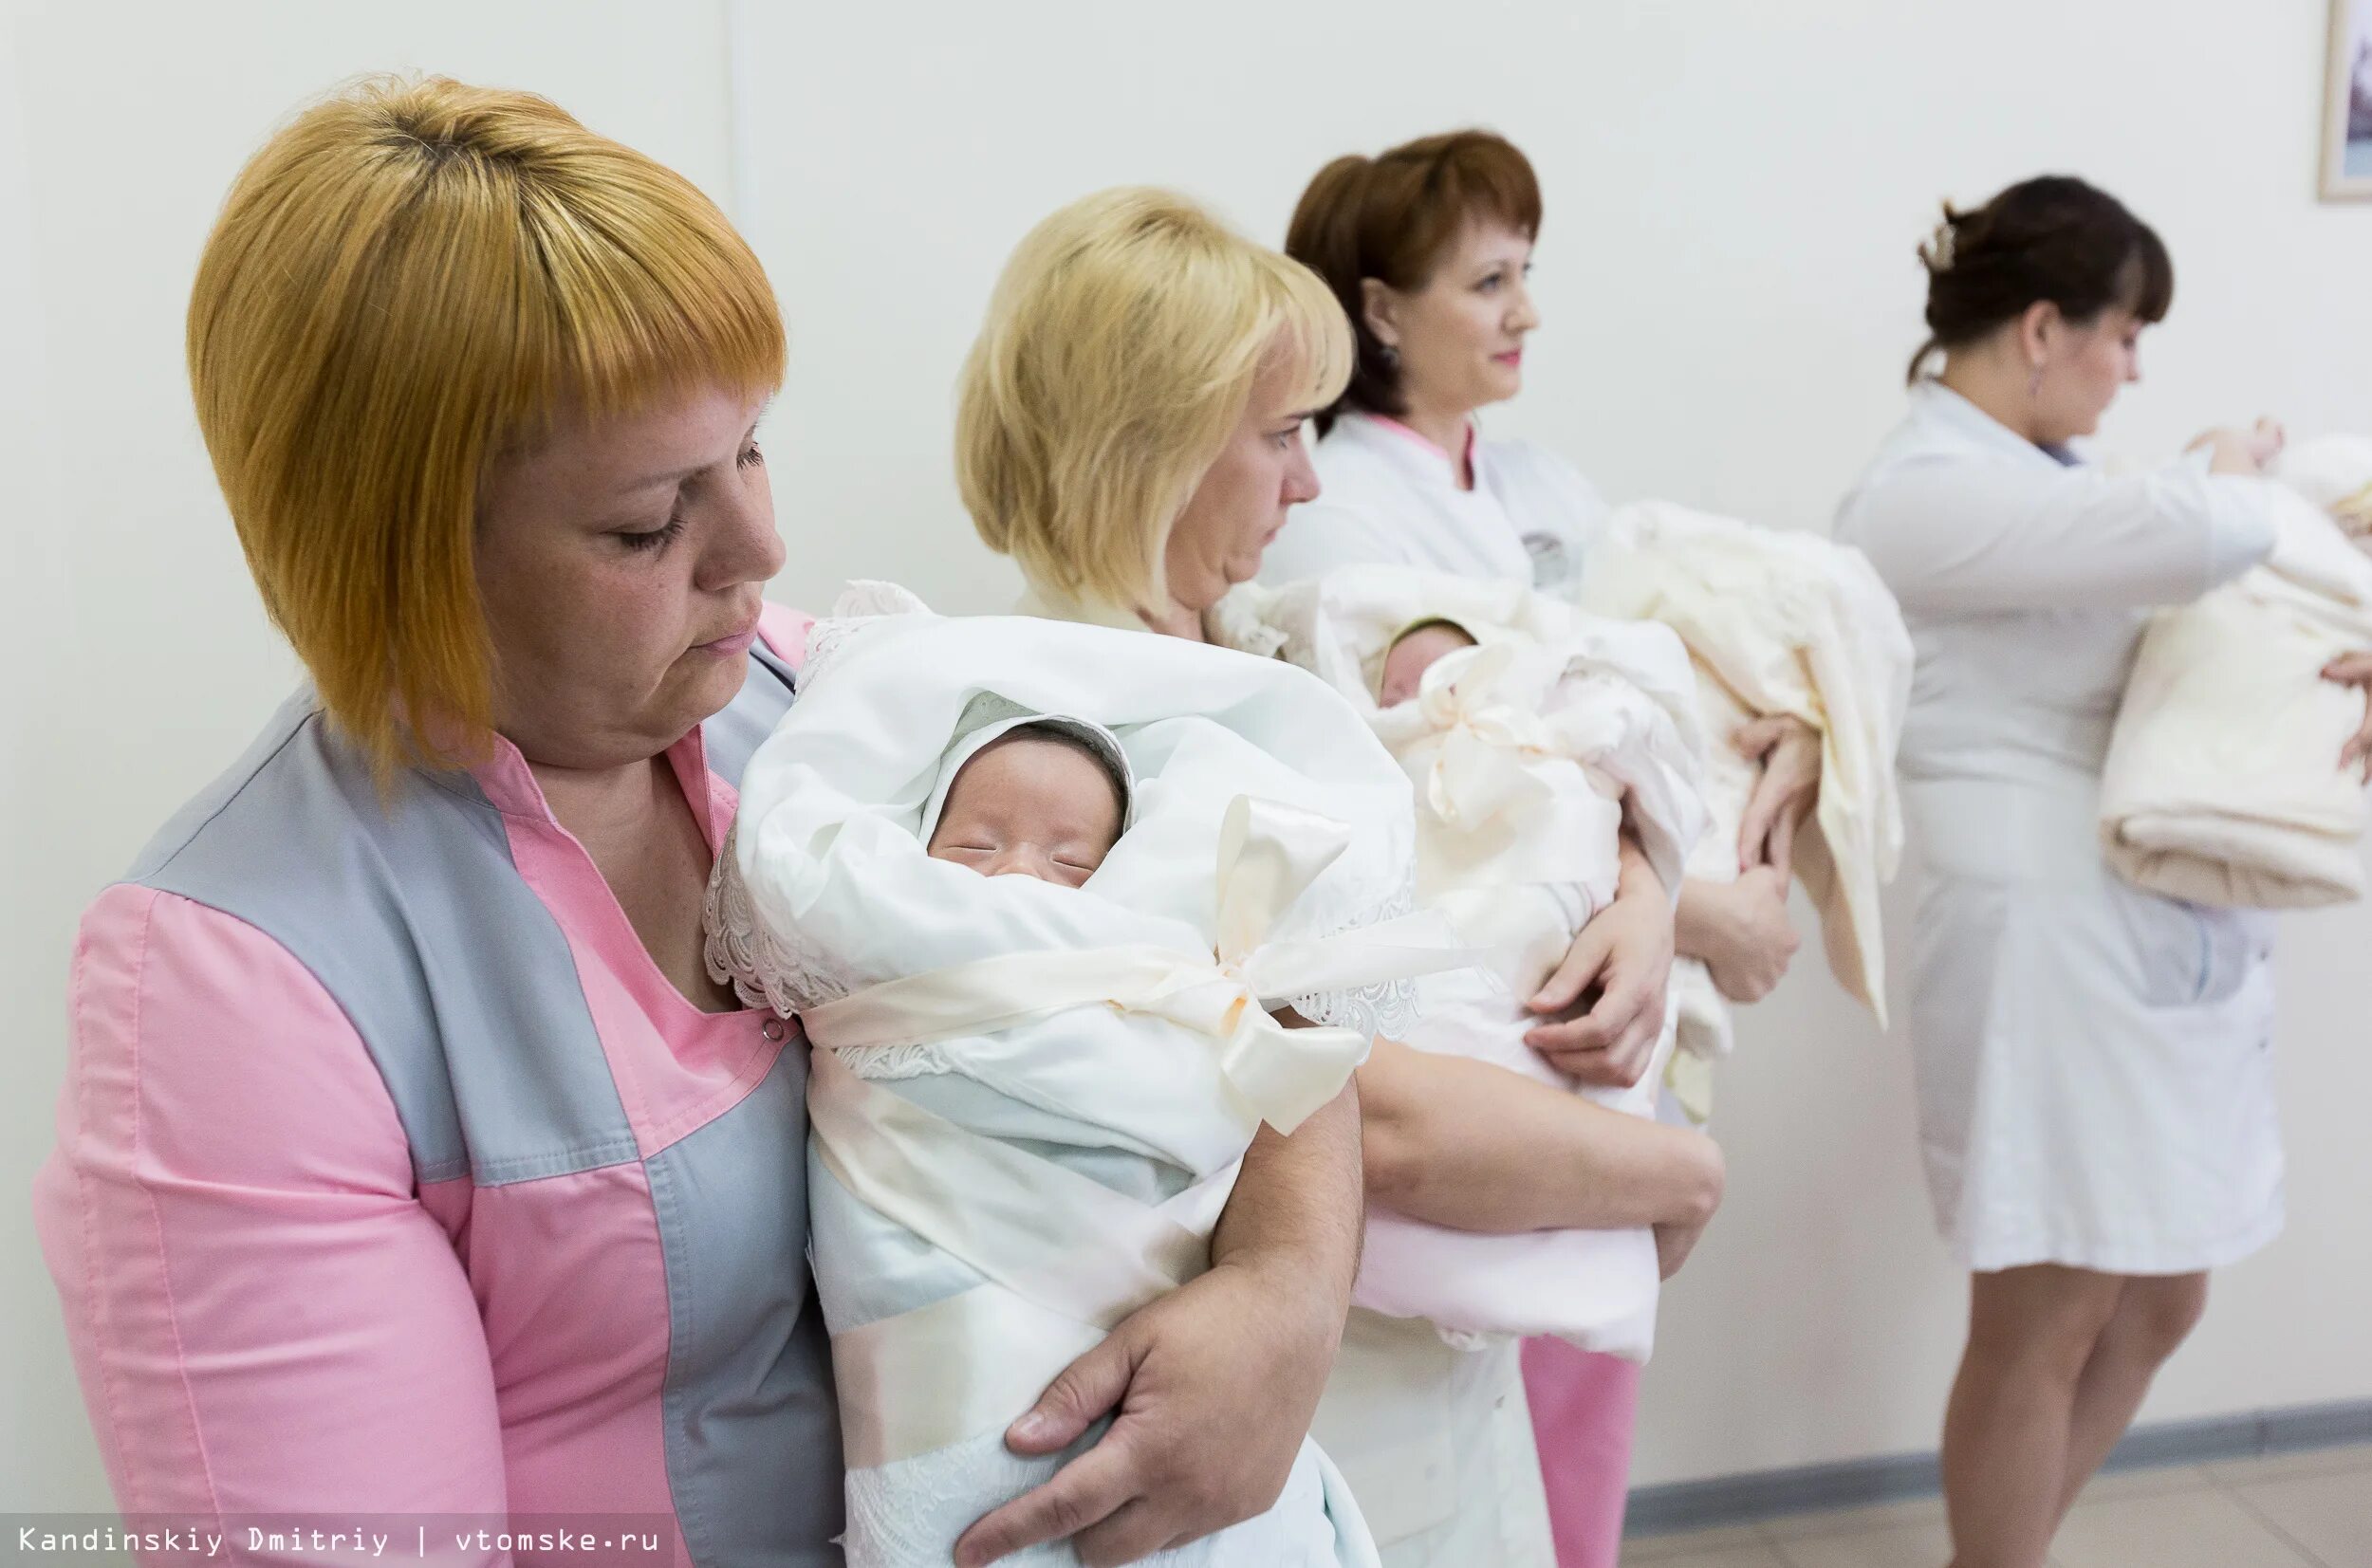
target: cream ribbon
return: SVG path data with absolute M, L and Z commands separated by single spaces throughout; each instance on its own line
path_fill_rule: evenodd
M 1545 807 L 1553 794 L 1547 784 L 1523 766 L 1525 759 L 1552 755 L 1555 738 L 1547 723 L 1511 701 L 1507 689 L 1516 652 L 1510 644 L 1496 644 L 1447 655 L 1425 672 L 1418 700 L 1418 712 L 1433 735 L 1433 756 L 1424 782 L 1427 805 L 1443 822 L 1459 831 L 1471 831 L 1497 817 L 1525 818 Z
M 1129 1315 L 1208 1268 L 1208 1220 L 1200 1182 L 1160 1207 L 1146 1205 L 1038 1155 L 955 1124 L 896 1093 L 859 1078 L 830 1051 L 811 1055 L 808 1102 L 813 1152 L 831 1175 L 857 1200 L 983 1276 L 985 1282 L 939 1301 L 834 1335 L 832 1338 L 848 1463 L 868 1467 L 927 1451 L 1007 1423 L 1037 1398 L 1051 1376 Z
M 1150 944 L 999 955 L 882 983 L 801 1013 L 809 1041 L 827 1051 L 923 1043 L 996 1031 L 1072 1007 L 1100 1004 L 1168 1021 L 1209 1039 L 1224 1078 L 1258 1117 L 1287 1134 L 1337 1095 L 1370 1048 L 1368 1036 L 1342 1027 L 1288 1028 L 1267 1009 L 1298 997 L 1354 988 L 1472 964 L 1476 958 L 1436 916 L 1418 914 L 1310 940 L 1269 940 L 1273 924 L 1349 844 L 1349 830 L 1331 819 L 1274 801 L 1237 797 L 1222 821 L 1217 870 L 1215 954 L 1207 957 Z
M 1500 643 L 1452 653 L 1426 670 L 1417 706 L 1426 733 L 1401 751 L 1422 766 L 1420 784 L 1430 815 L 1460 844 L 1458 881 L 1473 886 L 1588 881 L 1603 874 L 1603 856 L 1596 848 L 1620 822 L 1620 805 L 1611 795 L 1569 799 L 1537 772 L 1537 764 L 1562 757 L 1590 771 L 1589 755 L 1598 742 L 1585 729 L 1537 713 L 1538 697 L 1528 701 L 1519 685 L 1541 671 L 1520 667 L 1515 645 Z M 1534 679 L 1528 683 L 1543 695 L 1553 681 Z
M 1215 953 L 1206 957 L 1149 945 L 996 957 L 883 984 L 802 1014 L 813 1051 L 807 1102 L 816 1158 L 854 1199 L 984 1277 L 982 1283 L 950 1298 L 834 1335 L 847 1462 L 867 1468 L 936 1449 L 1003 1425 L 1035 1399 L 1050 1377 L 1126 1317 L 1206 1270 L 1210 1230 L 1233 1172 L 1217 1172 L 1160 1205 L 1146 1205 L 1024 1149 L 963 1127 L 851 1071 L 837 1050 L 931 1042 L 1001 1029 L 1072 1006 L 1102 1004 L 1169 1020 L 1208 1038 L 1228 1080 L 1258 1115 L 1287 1131 L 1337 1094 L 1370 1044 L 1353 1029 L 1283 1027 L 1267 1012 L 1267 1001 L 1366 985 L 1472 962 L 1436 917 L 1409 917 L 1316 941 L 1268 941 L 1272 926 L 1349 844 L 1348 829 L 1331 820 L 1276 802 L 1238 797 L 1223 820 L 1218 857 Z

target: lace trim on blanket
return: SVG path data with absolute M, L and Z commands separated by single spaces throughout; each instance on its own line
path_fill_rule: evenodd
M 731 985 L 745 1005 L 769 1008 L 785 1018 L 848 995 L 859 988 L 856 975 L 795 932 L 771 927 L 758 915 L 751 893 L 738 869 L 737 825 L 730 831 L 713 872 L 704 900 L 704 955 L 711 977 Z
M 1335 991 L 1290 999 L 1293 1009 L 1313 1024 L 1349 1028 L 1371 1038 L 1406 1039 L 1417 1019 L 1417 980 L 1405 978 L 1344 991 Z M 1322 933 L 1326 937 L 1412 913 L 1416 908 L 1412 866 L 1409 879 L 1392 899 Z
M 767 1008 L 786 1017 L 852 993 L 855 982 L 819 951 L 768 926 L 758 915 L 739 871 L 733 833 L 730 834 L 713 869 L 704 901 L 704 956 L 709 974 L 731 987 L 744 1005 Z M 1311 1023 L 1349 1028 L 1370 1037 L 1405 1038 L 1417 1019 L 1416 981 L 1404 979 L 1351 989 L 1293 998 L 1290 1005 Z M 862 1078 L 883 1079 L 918 1077 L 954 1070 L 944 1053 L 936 1045 L 899 1045 L 842 1053 L 842 1059 Z M 1394 897 L 1322 932 L 1328 936 L 1408 914 L 1415 909 L 1413 872 Z
M 1286 649 L 1288 638 L 1286 630 L 1269 623 L 1264 614 L 1264 592 L 1255 585 L 1247 584 L 1230 592 L 1206 612 L 1205 632 L 1218 644 L 1265 658 L 1275 657 Z
M 769 1009 L 786 1017 L 849 992 L 852 987 L 825 977 L 820 959 L 778 939 L 758 917 L 738 870 L 731 834 L 713 870 L 704 900 L 704 958 L 711 978 L 731 985 L 744 1005 Z M 842 1061 L 859 1077 L 879 1081 L 953 1073 L 954 1064 L 937 1042 L 873 1046 L 839 1052 Z

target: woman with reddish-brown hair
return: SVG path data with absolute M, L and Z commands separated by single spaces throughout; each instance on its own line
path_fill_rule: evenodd
M 1543 203 L 1529 160 L 1503 137 L 1473 129 L 1419 138 L 1377 156 L 1340 157 L 1317 174 L 1296 207 L 1285 249 L 1326 281 L 1354 324 L 1355 364 L 1346 391 L 1320 418 L 1314 463 L 1323 493 L 1296 510 L 1263 560 L 1262 581 L 1284 583 L 1362 563 L 1385 563 L 1569 591 L 1607 507 L 1588 482 L 1565 460 L 1529 442 L 1484 438 L 1475 412 L 1521 392 L 1525 341 L 1540 322 L 1527 282 Z M 1786 912 L 1790 837 L 1819 785 L 1819 737 L 1798 721 L 1758 721 L 1734 738 L 1764 767 L 1741 832 L 1741 875 L 1733 883 L 1686 879 L 1679 892 L 1674 941 L 1678 953 L 1701 959 L 1731 1001 L 1759 1001 L 1783 976 L 1798 943 Z M 1611 1568 L 1619 1544 L 1639 1379 L 1638 1367 L 1546 1339 L 1526 1346 L 1526 1378 L 1563 1568 Z

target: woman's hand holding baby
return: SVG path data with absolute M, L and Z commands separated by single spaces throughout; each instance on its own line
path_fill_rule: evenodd
M 1757 865 L 1733 882 L 1692 881 L 1679 907 L 1677 938 L 1680 950 L 1705 963 L 1718 990 L 1732 1002 L 1750 1004 L 1764 998 L 1781 981 L 1801 943 L 1787 912 L 1788 882 L 1783 875 L 1769 865 Z
M 956 1543 L 958 1568 L 975 1568 L 1030 1545 L 1066 1538 L 1086 1568 L 1127 1563 L 1263 1514 L 1277 1503 L 1309 1427 L 1341 1338 L 1358 1251 L 1360 1120 L 1356 1092 L 1348 1088 L 1286 1137 L 1262 1127 L 1213 1241 L 1211 1269 L 1132 1315 L 1063 1372 L 1006 1435 L 1013 1452 L 1035 1455 L 1058 1453 L 1108 1413 L 1115 1419 L 1103 1436 L 1045 1484 L 980 1520 Z
M 1803 720 L 1784 714 L 1756 719 L 1738 729 L 1731 743 L 1747 758 L 1761 761 L 1762 770 L 1741 819 L 1738 862 L 1742 871 L 1762 864 L 1775 868 L 1783 879 L 1790 873 L 1793 839 L 1800 823 L 1816 804 L 1822 774 L 1821 733 Z
M 1675 952 L 1673 910 L 1669 894 L 1627 831 L 1621 844 L 1622 869 L 1616 898 L 1584 925 L 1558 968 L 1527 1004 L 1530 1012 L 1558 1018 L 1528 1031 L 1524 1041 L 1560 1070 L 1588 1083 L 1621 1087 L 1636 1084 L 1650 1061 L 1664 1021 L 1668 979 Z
M 1106 1412 L 1117 1417 L 1106 1434 L 1044 1485 L 991 1514 L 967 1532 L 954 1554 L 960 1568 L 974 1568 L 1029 1545 L 1066 1538 L 1086 1568 L 1125 1563 L 1232 1525 L 1274 1506 L 1305 1435 L 1341 1332 L 1342 1309 L 1321 1310 L 1320 1293 L 1272 1278 L 1245 1264 L 1221 1264 L 1121 1322 L 1112 1335 L 1066 1371 L 1008 1437 L 1016 1453 L 1059 1452 Z
M 2344 747 L 2340 758 L 2340 766 L 2344 769 L 2361 765 L 2366 783 L 2372 783 L 2372 651 L 2347 654 L 2333 660 L 2322 670 L 2323 679 L 2338 684 L 2356 686 L 2364 691 L 2366 698 L 2366 715 L 2358 731 Z
M 2211 472 L 2257 475 L 2280 453 L 2286 444 L 2286 433 L 2280 423 L 2270 416 L 2262 416 L 2251 427 L 2222 427 L 2204 432 L 2186 446 L 2185 452 L 2209 451 Z

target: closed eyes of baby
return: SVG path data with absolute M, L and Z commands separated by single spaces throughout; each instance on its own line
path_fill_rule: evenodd
M 954 781 L 926 850 L 934 858 L 971 867 L 984 876 L 1025 875 L 1060 886 L 1078 888 L 1096 871 L 1121 834 L 1124 805 L 1109 766 L 1084 745 L 1059 730 L 1024 726 L 989 746 L 966 762 Z
M 1461 628 L 1446 620 L 1427 621 L 1406 632 L 1394 641 L 1384 660 L 1379 695 L 1380 706 L 1390 709 L 1418 695 L 1425 671 L 1450 653 L 1476 646 L 1475 639 Z

